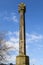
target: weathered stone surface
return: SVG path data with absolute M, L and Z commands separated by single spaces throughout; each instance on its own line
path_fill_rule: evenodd
M 19 54 L 22 55 L 24 55 L 22 54 L 26 55 L 26 49 L 25 36 L 25 13 L 26 7 L 24 3 L 20 3 L 22 4 L 19 4 L 19 8 L 20 16 L 20 32 L 19 45 Z
M 16 62 L 17 60 L 16 65 L 29 65 L 29 57 L 24 55 L 25 56 L 20 56 L 20 55 L 16 57 Z

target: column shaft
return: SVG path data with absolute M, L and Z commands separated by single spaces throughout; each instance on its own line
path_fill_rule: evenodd
M 26 55 L 26 49 L 25 36 L 25 14 L 22 10 L 20 13 L 20 33 L 19 46 L 19 51 L 20 55 L 24 55 L 22 54 Z

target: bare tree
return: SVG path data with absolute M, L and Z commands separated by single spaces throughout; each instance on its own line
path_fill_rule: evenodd
M 10 56 L 9 52 L 12 48 L 13 49 L 17 51 L 18 52 L 18 50 L 16 50 L 16 48 L 12 46 L 7 46 L 6 42 L 5 38 L 6 40 L 5 36 L 6 38 L 6 33 L 0 33 L 0 64 L 4 62 L 8 63 L 9 62 L 7 58 L 8 55 L 10 59 L 11 58 L 11 54 Z M 12 51 L 13 51 L 13 50 L 12 49 Z
M 5 39 L 5 34 L 1 33 L 0 34 L 0 63 L 3 63 L 4 60 L 6 62 L 7 61 L 6 56 L 6 55 L 10 55 L 9 54 L 7 51 L 12 47 L 7 47 Z

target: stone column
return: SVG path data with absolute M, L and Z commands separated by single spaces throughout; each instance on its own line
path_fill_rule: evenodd
M 20 17 L 20 30 L 19 43 L 19 54 L 16 58 L 16 65 L 29 65 L 29 56 L 26 56 L 26 48 L 25 35 L 25 15 L 26 7 L 24 3 L 20 3 L 22 4 L 19 4 L 18 11 L 19 9 Z
M 26 8 L 25 4 L 21 3 L 20 5 L 19 3 L 18 10 L 20 14 L 20 31 L 19 44 L 19 54 L 22 55 L 26 55 L 26 49 L 25 36 L 25 14 Z

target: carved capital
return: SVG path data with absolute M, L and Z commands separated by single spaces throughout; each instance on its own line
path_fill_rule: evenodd
M 19 4 L 18 9 L 19 12 L 24 12 L 25 14 L 26 8 L 26 7 L 24 3 L 20 3 L 22 4 Z

